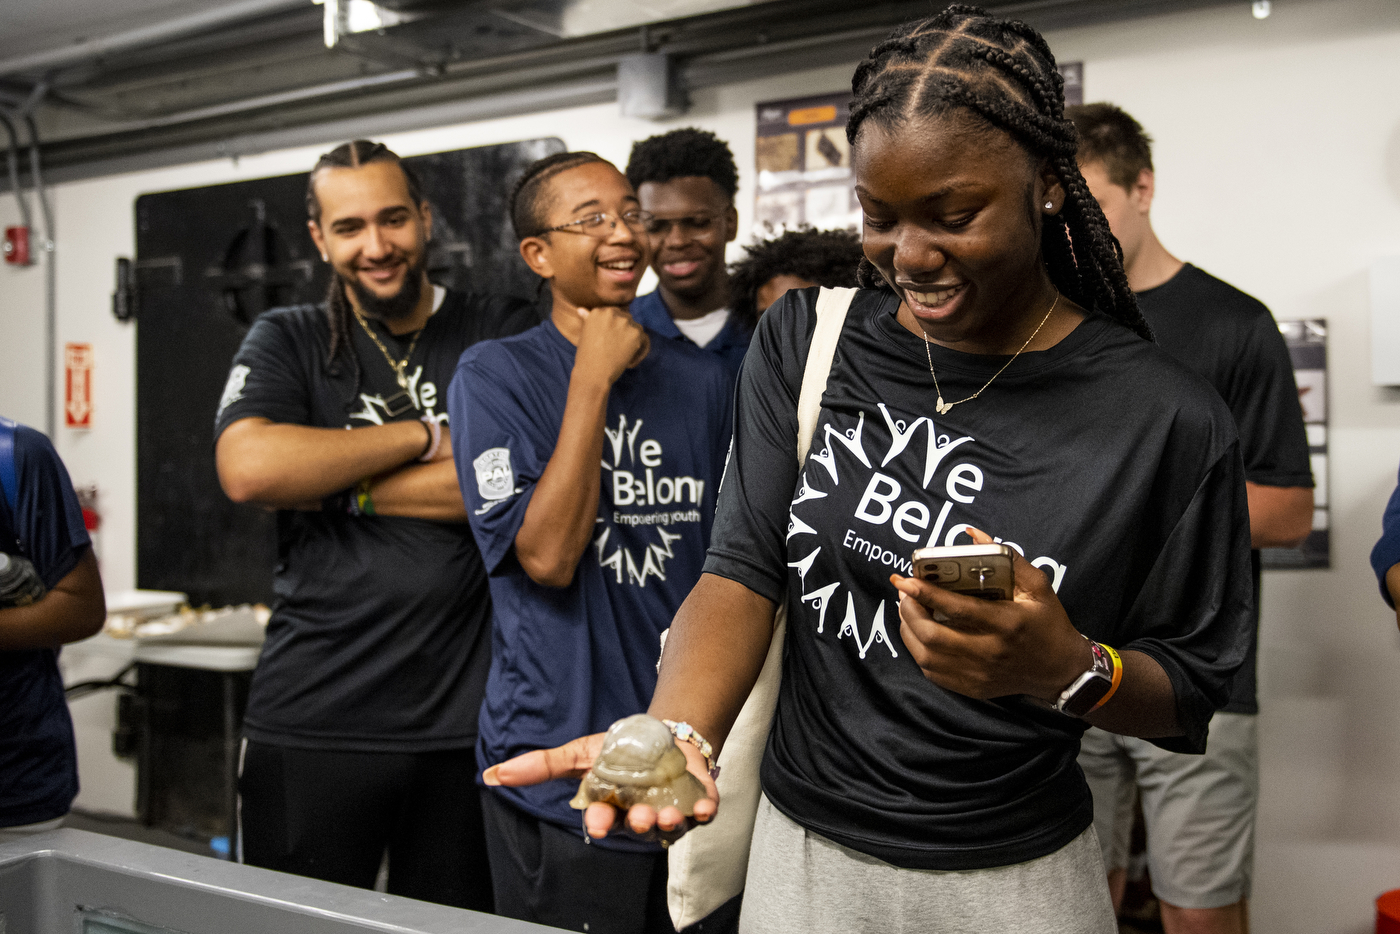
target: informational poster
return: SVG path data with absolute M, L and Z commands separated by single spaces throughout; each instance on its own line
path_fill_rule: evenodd
M 850 162 L 850 148 L 845 132 L 851 98 L 850 92 L 836 92 L 823 95 L 756 104 L 757 127 L 755 160 L 757 172 L 754 236 L 761 240 L 804 225 L 822 229 L 860 229 L 861 212 L 854 194 L 854 180 Z M 1067 104 L 1083 104 L 1083 62 L 1068 62 L 1058 65 L 1064 79 Z
M 790 229 L 806 225 L 822 229 L 860 229 L 860 207 L 854 195 L 854 182 L 850 162 L 850 149 L 845 133 L 851 95 L 847 91 L 811 97 L 762 103 L 756 106 L 757 127 L 756 154 L 757 177 L 754 236 L 759 239 L 771 237 Z
M 1312 532 L 1298 549 L 1263 549 L 1262 564 L 1267 569 L 1330 568 L 1330 513 L 1328 483 L 1328 440 L 1327 322 L 1322 319 L 1279 320 L 1278 325 L 1289 348 L 1304 418 L 1315 488 Z

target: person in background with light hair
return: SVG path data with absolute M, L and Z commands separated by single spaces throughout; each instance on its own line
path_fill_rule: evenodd
M 1154 232 L 1150 214 L 1156 190 L 1149 137 L 1135 118 L 1110 103 L 1066 108 L 1080 135 L 1077 159 L 1086 181 L 1122 248 L 1128 281 L 1160 346 L 1213 385 L 1229 407 L 1239 434 L 1245 469 L 1252 546 L 1253 625 L 1246 634 L 1248 655 L 1232 685 L 1230 702 L 1211 718 L 1209 743 L 1203 756 L 1187 756 L 1158 748 L 1140 739 L 1092 730 L 1085 736 L 1079 761 L 1094 792 L 1096 824 L 1116 904 L 1124 889 L 1135 793 L 1140 793 L 1146 825 L 1149 872 L 1167 934 L 1242 934 L 1248 930 L 1247 900 L 1252 879 L 1255 816 L 1258 796 L 1257 696 L 1255 682 L 1260 586 L 1260 548 L 1298 546 L 1312 528 L 1313 494 L 1307 441 L 1289 353 L 1272 315 L 1262 303 L 1168 252 Z

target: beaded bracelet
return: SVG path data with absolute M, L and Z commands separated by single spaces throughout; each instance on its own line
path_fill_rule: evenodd
M 703 738 L 692 726 L 685 722 L 663 719 L 662 722 L 667 726 L 678 741 L 689 743 L 700 751 L 706 762 L 708 772 L 712 779 L 717 779 L 720 771 L 713 754 L 713 748 L 709 741 Z
M 371 481 L 368 477 L 358 482 L 353 500 L 356 515 L 376 515 L 371 495 Z

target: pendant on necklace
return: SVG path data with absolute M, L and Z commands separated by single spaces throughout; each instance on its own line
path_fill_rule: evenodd
M 936 404 L 936 412 L 941 415 L 946 413 L 951 409 L 953 404 L 945 403 L 940 393 L 937 399 Z

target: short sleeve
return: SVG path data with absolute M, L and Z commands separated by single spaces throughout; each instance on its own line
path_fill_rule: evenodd
M 557 440 L 562 410 L 555 416 L 552 433 L 541 421 L 542 413 L 525 398 L 530 385 L 517 374 L 505 353 L 489 342 L 467 349 L 447 390 L 454 459 L 471 526 L 488 572 L 495 572 L 512 549 L 535 488 Z
M 69 475 L 48 438 L 41 433 L 26 426 L 18 426 L 15 438 L 15 455 L 18 486 L 14 519 L 16 536 L 24 553 L 34 564 L 46 586 L 51 589 L 76 567 L 90 541 L 80 506 Z
M 772 601 L 781 602 L 786 586 L 786 541 L 789 509 L 799 474 L 797 459 L 797 405 L 807 353 L 815 323 L 816 289 L 791 290 L 761 318 L 740 370 L 734 402 L 733 431 L 730 457 L 718 495 L 717 513 L 704 571 L 732 580 Z
M 1288 348 L 1273 318 L 1263 308 L 1255 318 L 1245 339 L 1245 348 L 1238 361 L 1226 401 L 1237 426 L 1241 441 L 1241 453 L 1247 480 L 1258 484 L 1279 487 L 1310 487 L 1314 485 L 1302 412 Z
M 304 425 L 310 422 L 310 392 L 304 371 L 305 365 L 289 327 L 289 317 L 274 313 L 258 318 L 235 355 L 216 416 L 215 439 L 233 422 L 250 417 L 266 418 L 275 423 Z
M 1395 604 L 1386 585 L 1386 575 L 1390 568 L 1400 562 L 1400 485 L 1390 496 L 1382 521 L 1383 533 L 1371 552 L 1371 564 L 1378 580 L 1381 595 L 1386 604 L 1394 608 Z
M 1253 591 L 1248 518 L 1242 466 L 1237 443 L 1231 443 L 1207 472 L 1168 537 L 1128 612 L 1127 627 L 1142 634 L 1119 649 L 1142 651 L 1160 664 L 1173 684 L 1182 736 L 1149 740 L 1172 752 L 1203 753 L 1210 717 L 1228 702 L 1231 683 L 1253 640 Z

